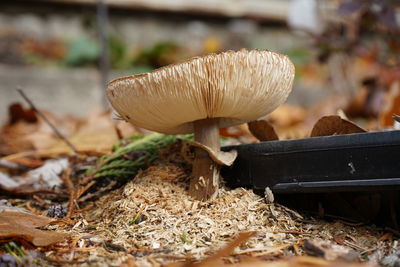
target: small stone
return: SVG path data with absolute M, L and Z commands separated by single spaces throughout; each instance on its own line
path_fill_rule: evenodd
M 64 207 L 60 205 L 54 205 L 50 207 L 47 212 L 47 216 L 55 218 L 61 218 L 65 217 L 67 213 L 67 209 Z

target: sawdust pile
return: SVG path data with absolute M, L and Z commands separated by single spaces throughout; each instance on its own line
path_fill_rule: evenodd
M 271 206 L 265 203 L 264 199 L 247 190 L 240 188 L 231 191 L 224 189 L 220 190 L 218 198 L 212 201 L 202 202 L 190 198 L 187 193 L 187 183 L 175 178 L 183 175 L 177 167 L 169 166 L 163 167 L 152 167 L 137 177 L 123 188 L 100 200 L 96 205 L 104 208 L 95 210 L 95 218 L 102 221 L 102 226 L 113 234 L 115 243 L 118 239 L 126 246 L 135 246 L 156 249 L 162 248 L 172 252 L 176 255 L 183 256 L 189 252 L 196 257 L 204 256 L 210 250 L 214 251 L 240 232 L 247 231 L 256 231 L 265 232 L 264 236 L 259 235 L 259 240 L 252 246 L 269 247 L 274 244 L 270 239 L 271 237 L 274 241 L 287 242 L 285 234 L 265 236 L 266 230 L 271 231 L 278 230 L 279 225 L 271 214 Z M 275 214 L 282 219 L 287 219 L 285 223 L 289 228 L 295 222 L 286 214 L 281 215 L 279 210 Z M 293 225 L 293 229 L 299 229 Z
M 330 224 L 325 222 L 305 220 L 297 213 L 277 204 L 267 204 L 265 199 L 255 194 L 250 190 L 239 188 L 233 190 L 221 189 L 218 198 L 212 201 L 202 202 L 190 198 L 187 193 L 188 182 L 187 175 L 183 169 L 174 165 L 152 166 L 140 174 L 124 187 L 111 193 L 97 201 L 89 210 L 90 224 L 97 230 L 93 232 L 111 240 L 116 244 L 121 245 L 131 251 L 146 251 L 153 256 L 159 253 L 167 254 L 171 256 L 182 257 L 201 258 L 215 251 L 225 244 L 239 233 L 249 231 L 257 231 L 257 235 L 235 250 L 235 254 L 246 254 L 250 253 L 254 256 L 271 255 L 275 253 L 292 253 L 292 249 L 300 240 L 319 237 L 326 240 L 330 240 L 336 236 L 352 236 L 356 238 L 348 244 L 353 244 L 358 251 L 366 250 L 376 247 L 379 237 L 377 231 L 372 234 L 368 228 L 347 226 L 340 223 Z M 363 237 L 362 244 L 355 239 L 359 236 Z

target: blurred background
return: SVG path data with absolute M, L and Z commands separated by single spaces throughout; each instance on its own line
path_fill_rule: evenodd
M 394 126 L 393 114 L 400 114 L 400 94 L 399 90 L 400 70 L 400 4 L 398 0 L 221 0 L 39 0 L 33 1 L 3 0 L 0 5 L 0 120 L 3 124 L 8 118 L 8 108 L 11 103 L 22 101 L 15 88 L 22 88 L 38 107 L 58 116 L 72 115 L 83 119 L 93 109 L 101 110 L 107 108 L 104 95 L 105 83 L 113 78 L 125 75 L 141 73 L 194 56 L 232 49 L 267 49 L 288 55 L 296 66 L 296 78 L 294 88 L 286 105 L 270 116 L 270 120 L 283 129 L 288 138 L 302 137 L 303 128 L 294 126 L 311 124 L 321 116 L 339 113 L 360 122 L 362 126 L 371 129 L 378 129 Z

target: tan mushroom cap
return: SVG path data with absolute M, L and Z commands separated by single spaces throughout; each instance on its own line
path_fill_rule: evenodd
M 109 83 L 107 93 L 112 106 L 120 115 L 124 119 L 137 126 L 150 130 L 168 134 L 194 133 L 193 121 L 209 118 L 216 118 L 220 128 L 236 125 L 259 118 L 269 113 L 285 101 L 291 90 L 294 77 L 294 66 L 287 56 L 265 50 L 242 50 L 237 52 L 231 51 L 194 58 L 184 62 L 167 66 L 149 73 L 118 78 Z

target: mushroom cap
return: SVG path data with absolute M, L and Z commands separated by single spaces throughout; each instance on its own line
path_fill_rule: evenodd
M 259 118 L 269 113 L 285 101 L 291 90 L 294 77 L 294 66 L 288 57 L 266 50 L 236 51 L 230 51 L 198 57 L 176 64 L 166 66 L 149 73 L 123 77 L 111 81 L 108 85 L 107 93 L 110 103 L 123 119 L 137 126 L 154 131 L 169 134 L 181 134 L 194 132 L 194 121 L 209 118 L 213 118 L 217 121 L 220 128 L 236 125 Z

